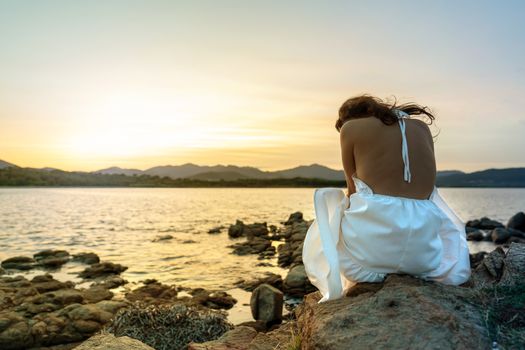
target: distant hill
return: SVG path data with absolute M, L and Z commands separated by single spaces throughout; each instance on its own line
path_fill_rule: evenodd
M 12 167 L 17 167 L 17 166 L 11 163 L 1 160 L 0 161 L 0 169 L 2 169 Z
M 438 187 L 517 187 L 525 187 L 525 168 L 507 168 L 505 169 L 490 169 L 469 173 L 460 173 L 443 176 L 437 178 L 436 183 Z
M 22 186 L 26 185 L 55 186 L 91 185 L 102 186 L 166 186 L 183 187 L 194 186 L 200 187 L 213 186 L 238 186 L 242 187 L 267 186 L 301 186 L 318 185 L 322 183 L 345 184 L 345 179 L 343 170 L 335 170 L 319 164 L 305 165 L 278 171 L 263 171 L 254 167 L 242 167 L 230 165 L 202 166 L 190 163 L 179 165 L 168 165 L 154 167 L 146 170 L 112 167 L 92 172 L 67 172 L 52 168 L 21 168 L 11 163 L 0 160 L 0 176 L 0 186 Z M 456 170 L 437 171 L 436 183 L 437 187 L 525 187 L 525 168 L 508 168 L 504 169 L 490 169 L 469 173 Z M 25 179 L 26 175 L 32 179 Z
M 239 173 L 231 171 L 226 171 L 222 172 L 204 172 L 193 175 L 186 178 L 189 179 L 199 180 L 214 181 L 221 181 L 219 180 L 228 181 L 233 181 L 241 179 L 248 179 L 249 177 Z
M 94 172 L 92 173 L 99 174 L 104 174 L 109 175 L 120 174 L 130 176 L 135 175 L 139 175 L 145 173 L 141 170 L 137 169 L 125 169 L 118 167 L 109 167 L 111 168 L 102 169 Z

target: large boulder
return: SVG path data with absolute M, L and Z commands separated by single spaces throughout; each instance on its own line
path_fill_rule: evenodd
M 496 244 L 502 244 L 507 242 L 512 237 L 520 239 L 525 239 L 525 232 L 510 228 L 496 228 L 491 231 L 491 235 L 492 241 Z
M 351 288 L 344 298 L 318 303 L 322 295 L 318 292 L 307 295 L 303 304 L 297 310 L 302 349 L 379 349 L 491 349 L 495 347 L 503 349 L 521 349 L 525 343 L 525 244 L 511 243 L 507 252 L 500 247 L 490 253 L 471 257 L 476 261 L 470 281 L 461 286 L 453 286 L 426 281 L 405 275 L 389 275 L 383 283 L 358 283 Z
M 525 213 L 523 212 L 519 212 L 510 218 L 508 222 L 506 227 L 509 228 L 519 230 L 525 232 Z
M 437 283 L 426 282 L 407 276 L 390 275 L 378 290 L 363 288 L 362 293 L 353 293 L 353 297 L 347 297 L 318 304 L 321 297 L 319 292 L 309 294 L 298 311 L 302 345 L 302 349 L 385 349 L 478 349 L 489 348 L 491 342 L 484 327 L 484 315 L 471 302 L 475 297 L 474 293 L 466 288 L 447 286 Z
M 279 290 L 268 284 L 260 284 L 252 293 L 250 301 L 250 306 L 252 315 L 255 320 L 262 321 L 268 324 L 278 323 L 282 321 L 283 301 L 283 293 Z

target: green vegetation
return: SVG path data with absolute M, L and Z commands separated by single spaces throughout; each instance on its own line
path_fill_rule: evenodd
M 525 282 L 514 286 L 506 287 L 496 286 L 487 291 L 486 295 L 490 296 L 490 299 L 482 301 L 485 312 L 485 319 L 490 338 L 498 344 L 502 349 L 523 349 L 525 342 L 525 311 Z
M 69 172 L 58 170 L 44 170 L 28 168 L 8 167 L 10 168 L 0 169 L 0 186 L 50 186 L 73 187 L 346 187 L 345 181 L 334 181 L 319 179 L 300 178 L 282 179 L 242 179 L 227 181 L 220 180 L 216 181 L 211 181 L 195 179 L 173 179 L 168 177 L 164 177 L 141 175 L 136 176 L 116 175 L 99 174 L 82 172 Z
M 109 326 L 104 330 L 117 336 L 127 336 L 138 340 L 158 350 L 184 350 L 190 342 L 200 343 L 216 339 L 234 326 L 226 320 L 226 313 L 222 311 L 206 309 L 199 309 L 181 304 L 152 306 L 144 306 L 140 304 L 134 304 L 130 307 L 121 310 Z

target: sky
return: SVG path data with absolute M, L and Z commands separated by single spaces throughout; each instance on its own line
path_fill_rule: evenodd
M 316 163 L 342 170 L 339 137 L 334 125 L 339 107 L 347 98 L 364 93 L 405 102 L 414 102 L 430 107 L 438 119 L 430 129 L 435 136 L 437 170 L 455 169 L 464 171 L 525 166 L 525 2 L 521 1 L 272 1 L 154 1 L 0 0 L 0 159 L 22 166 L 91 171 L 111 166 L 144 169 L 158 165 L 192 163 L 203 165 L 230 164 L 275 170 Z

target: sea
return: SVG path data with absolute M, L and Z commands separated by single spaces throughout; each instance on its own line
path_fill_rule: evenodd
M 28 256 L 45 249 L 65 249 L 71 254 L 94 251 L 102 260 L 122 264 L 129 268 L 121 275 L 133 285 L 139 285 L 140 281 L 152 278 L 164 283 L 193 288 L 200 287 L 216 290 L 225 290 L 244 301 L 248 296 L 236 287 L 236 282 L 260 277 L 267 271 L 285 276 L 287 271 L 277 266 L 276 258 L 262 262 L 257 255 L 239 256 L 231 254 L 232 249 L 227 246 L 238 242 L 227 235 L 228 226 L 241 219 L 244 223 L 262 222 L 279 227 L 292 212 L 301 211 L 307 220 L 314 219 L 313 188 L 47 188 L 0 188 L 0 261 L 15 256 Z M 440 193 L 458 215 L 465 221 L 486 216 L 504 223 L 514 214 L 525 209 L 525 188 L 439 188 Z M 52 274 L 58 279 L 82 283 L 77 274 L 86 266 L 75 263 L 68 263 Z M 471 252 L 492 250 L 495 246 L 489 242 L 469 242 Z M 218 226 L 225 226 L 220 234 L 209 234 L 208 230 Z M 22 273 L 28 277 L 43 273 L 37 270 Z M 174 239 L 157 241 L 158 236 L 171 235 Z M 237 322 L 247 317 L 245 311 L 239 311 Z

